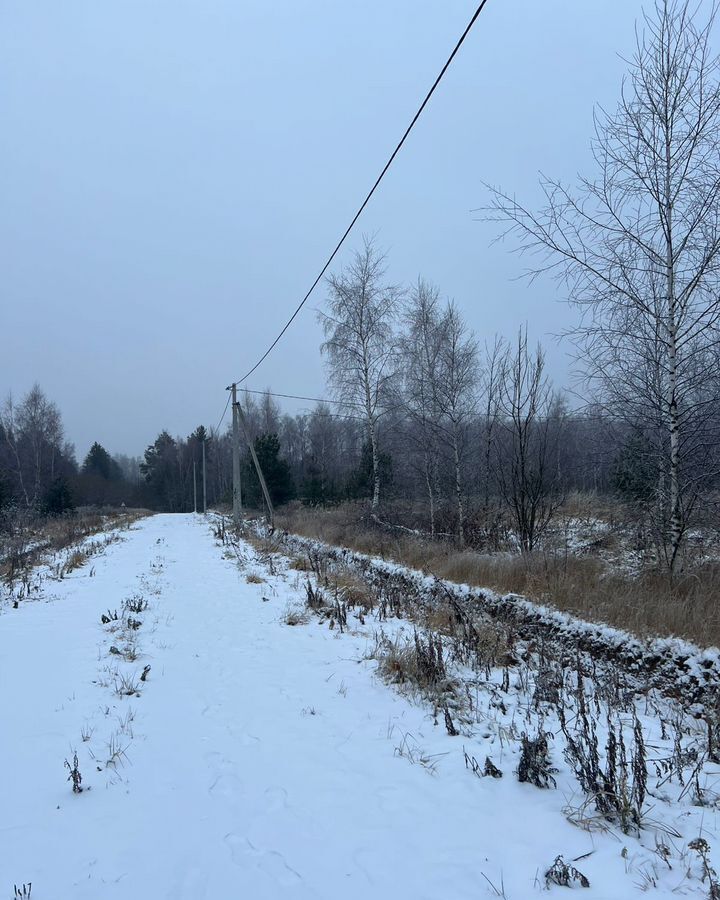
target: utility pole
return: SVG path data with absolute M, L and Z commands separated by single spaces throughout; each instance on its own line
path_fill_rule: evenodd
M 197 511 L 197 490 L 196 467 L 196 462 L 197 461 L 193 460 L 193 492 L 194 512 L 196 515 Z
M 240 527 L 242 516 L 242 508 L 240 470 L 240 428 L 237 398 L 237 386 L 234 382 L 230 387 L 232 394 L 232 431 L 233 447 L 232 451 L 233 455 L 233 519 L 236 526 Z
M 205 440 L 203 440 L 202 445 L 202 477 L 203 499 L 203 514 L 207 514 L 207 503 L 206 480 L 206 467 L 205 444 Z

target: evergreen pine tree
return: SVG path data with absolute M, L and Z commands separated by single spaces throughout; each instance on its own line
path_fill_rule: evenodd
M 273 505 L 282 505 L 292 499 L 295 495 L 295 489 L 289 463 L 280 457 L 280 443 L 277 434 L 266 433 L 259 436 L 255 439 L 254 446 L 257 457 L 265 478 Z M 245 470 L 243 482 L 244 499 L 249 506 L 260 507 L 263 502 L 262 492 L 252 459 L 248 456 L 245 462 Z
M 82 473 L 88 475 L 92 475 L 100 477 L 106 480 L 121 480 L 123 476 L 120 468 L 107 451 L 98 442 L 94 442 L 82 465 Z
M 63 476 L 59 476 L 52 481 L 45 495 L 43 503 L 43 508 L 45 513 L 50 516 L 58 516 L 75 510 L 75 504 L 68 480 Z

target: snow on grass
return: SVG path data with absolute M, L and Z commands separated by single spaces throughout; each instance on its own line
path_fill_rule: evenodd
M 657 761 L 640 831 L 598 817 L 563 756 L 564 737 L 552 701 L 554 679 L 538 694 L 539 671 L 521 662 L 480 674 L 442 650 L 448 683 L 423 688 L 400 680 L 389 686 L 377 671 L 389 645 L 411 650 L 415 640 L 414 623 L 342 603 L 307 609 L 307 576 L 282 555 L 258 553 L 247 544 L 221 545 L 200 516 L 150 517 L 93 560 L 94 576 L 86 565 L 52 586 L 52 595 L 0 615 L 0 766 L 4 815 L 0 834 L 0 892 L 12 897 L 12 885 L 33 882 L 33 900 L 200 898 L 430 898 L 530 897 L 546 889 L 564 894 L 554 876 L 595 898 L 629 898 L 652 886 L 654 897 L 708 896 L 708 881 L 701 882 L 703 845 L 687 846 L 701 836 L 714 852 L 718 839 L 712 765 L 694 771 L 691 758 L 669 771 L 674 754 L 689 754 L 700 738 L 688 719 L 674 731 L 670 719 L 677 709 L 658 698 L 625 700 L 616 713 L 631 752 L 634 715 L 642 722 L 649 757 Z M 517 781 L 522 758 L 522 733 L 531 739 L 546 732 L 555 789 Z M 608 729 L 597 712 L 605 701 L 588 678 L 587 696 L 603 747 Z M 67 778 L 76 751 L 83 791 L 75 794 Z M 504 777 L 475 775 L 473 761 L 484 771 L 486 755 Z M 563 673 L 562 696 L 571 695 L 571 674 Z M 583 889 L 571 866 L 590 881 Z M 449 735 L 446 709 L 458 736 Z M 289 625 L 288 609 L 300 615 Z
M 480 589 L 438 578 L 393 562 L 293 534 L 284 533 L 276 537 L 289 552 L 318 554 L 347 566 L 377 584 L 391 584 L 393 590 L 415 594 L 430 603 L 447 594 L 514 628 L 523 636 L 540 635 L 561 641 L 570 652 L 581 649 L 613 661 L 648 684 L 680 693 L 698 716 L 716 710 L 720 693 L 720 649 L 713 647 L 703 649 L 683 639 L 675 637 L 642 639 L 612 626 L 587 621 L 512 593 L 502 595 L 487 588 Z M 256 533 L 263 534 L 262 525 L 255 523 Z

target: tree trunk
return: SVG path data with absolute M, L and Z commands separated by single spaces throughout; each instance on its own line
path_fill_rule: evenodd
M 434 493 L 432 463 L 429 452 L 425 452 L 425 477 L 428 496 L 430 527 L 431 536 L 434 540 L 436 530 L 435 521 L 435 498 Z
M 460 547 L 464 547 L 465 543 L 465 532 L 464 511 L 462 495 L 462 486 L 459 445 L 457 433 L 453 432 L 453 439 L 454 470 L 455 478 L 455 486 L 456 500 L 458 519 L 458 538 Z
M 26 488 L 22 470 L 22 466 L 16 442 L 13 434 L 13 439 L 11 442 L 8 435 L 9 433 L 6 429 L 6 442 L 12 451 L 16 465 L 19 484 L 25 500 L 26 507 L 29 508 L 31 505 L 30 499 Z
M 491 461 L 493 442 L 492 427 L 488 415 L 486 423 L 483 488 L 483 516 L 486 538 L 488 538 L 491 530 L 490 513 L 490 493 Z
M 678 411 L 677 390 L 677 330 L 675 284 L 675 264 L 673 242 L 673 216 L 671 186 L 672 149 L 670 141 L 669 124 L 666 120 L 665 160 L 665 199 L 666 276 L 668 312 L 668 377 L 669 381 L 668 420 L 670 448 L 669 467 L 670 554 L 668 562 L 671 579 L 679 553 L 682 534 L 682 529 L 680 505 L 679 462 L 680 427 Z
M 372 512 L 376 513 L 379 507 L 380 499 L 380 473 L 379 454 L 374 416 L 370 378 L 370 366 L 366 348 L 363 352 L 363 383 L 365 398 L 365 408 L 372 455 L 373 479 Z
M 375 513 L 379 507 L 380 497 L 380 477 L 379 456 L 374 419 L 370 416 L 368 424 L 371 444 L 373 471 L 373 488 L 372 509 Z
M 35 480 L 33 502 L 34 504 L 39 501 L 41 494 L 41 451 L 36 441 L 35 446 L 35 475 L 34 482 Z

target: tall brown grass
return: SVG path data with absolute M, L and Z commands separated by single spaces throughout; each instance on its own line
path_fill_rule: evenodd
M 703 647 L 720 646 L 720 562 L 706 562 L 696 565 L 675 579 L 673 584 L 662 570 L 650 566 L 635 577 L 613 569 L 601 559 L 590 556 L 576 556 L 564 551 L 540 551 L 530 554 L 508 553 L 490 554 L 458 549 L 449 544 L 392 532 L 373 525 L 362 505 L 349 504 L 328 510 L 300 507 L 287 509 L 277 516 L 277 524 L 288 531 L 390 560 L 447 580 L 506 593 L 515 593 L 590 621 L 615 626 L 640 636 L 679 636 Z
M 153 513 L 143 509 L 110 510 L 102 511 L 86 508 L 70 515 L 55 517 L 41 517 L 21 509 L 12 514 L 6 514 L 0 534 L 0 578 L 11 578 L 21 570 L 32 568 L 54 553 L 59 552 L 93 535 L 116 528 L 128 528 L 137 520 Z

